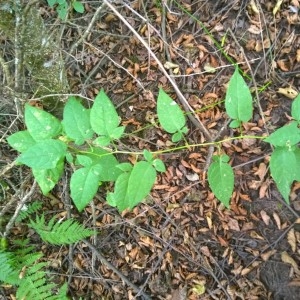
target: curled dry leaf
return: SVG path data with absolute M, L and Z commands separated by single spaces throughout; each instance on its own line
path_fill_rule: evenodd
M 277 92 L 285 96 L 290 99 L 294 99 L 298 94 L 298 92 L 290 87 L 286 88 L 279 88 Z
M 296 244 L 297 244 L 295 232 L 293 227 L 288 233 L 287 236 L 288 242 L 290 245 L 293 252 L 297 251 L 296 250 L 296 246 L 297 248 Z
M 297 262 L 290 256 L 288 254 L 285 250 L 284 252 L 282 252 L 281 256 L 281 260 L 286 263 L 291 265 L 292 266 L 294 270 L 297 275 L 300 275 L 300 270 L 299 270 Z

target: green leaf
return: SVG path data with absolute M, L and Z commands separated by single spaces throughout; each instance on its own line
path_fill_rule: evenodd
M 99 186 L 100 176 L 99 170 L 99 166 L 96 167 L 92 166 L 93 167 L 86 167 L 76 170 L 73 174 L 70 181 L 71 198 L 72 198 L 74 203 L 80 213 L 85 207 L 86 207 L 93 198 L 97 192 Z
M 174 143 L 179 142 L 182 138 L 183 136 L 181 132 L 177 132 L 173 134 L 172 137 L 172 142 Z
M 249 88 L 241 75 L 239 74 L 238 67 L 236 67 L 235 71 L 230 80 L 228 86 L 225 99 L 225 105 L 226 111 L 230 118 L 243 122 L 247 122 L 251 119 L 253 107 L 252 102 L 252 97 Z M 232 124 L 235 125 L 237 124 Z
M 117 166 L 119 163 L 112 153 L 100 148 L 91 148 L 90 152 L 86 154 L 85 155 L 91 158 L 93 162 L 92 164 L 93 166 L 97 165 L 101 165 L 102 166 L 102 170 L 100 175 L 99 180 L 104 182 L 107 181 L 115 181 L 122 172 Z
M 264 141 L 270 143 L 275 146 L 278 147 L 283 147 L 285 146 L 290 147 L 300 142 L 300 130 L 298 126 L 297 122 L 294 121 L 289 124 L 278 129 L 274 132 L 268 137 L 264 139 Z
M 232 167 L 227 163 L 228 159 L 228 155 L 223 155 L 221 156 L 217 156 L 213 157 L 214 162 L 209 166 L 208 173 L 208 181 L 211 189 L 217 198 L 219 200 L 229 209 L 229 204 L 232 194 L 234 186 L 234 175 Z
M 32 168 L 39 169 L 51 169 L 55 168 L 57 164 L 66 154 L 66 146 L 62 141 L 56 140 L 49 139 L 49 140 L 38 141 L 35 145 L 31 147 L 20 155 L 17 161 L 26 165 Z
M 294 152 L 295 154 L 296 161 L 295 172 L 296 170 L 295 178 L 293 178 L 297 181 L 300 181 L 300 149 L 298 148 L 296 148 Z
M 166 170 L 165 166 L 162 160 L 158 159 L 154 159 L 152 163 L 152 164 L 157 171 L 161 172 L 165 172 Z
M 56 167 L 52 169 L 32 169 L 32 172 L 41 189 L 43 194 L 46 195 L 52 190 L 59 180 L 60 179 L 63 172 L 64 167 L 64 163 L 63 161 L 59 161 Z
M 92 128 L 98 135 L 110 136 L 118 126 L 120 122 L 119 117 L 112 103 L 102 88 L 100 92 L 96 97 L 93 105 L 91 109 L 90 120 Z
M 74 160 L 74 159 L 73 155 L 69 152 L 67 152 L 66 155 L 66 159 L 68 163 L 72 164 Z
M 241 125 L 241 121 L 237 120 L 233 120 L 234 121 L 231 121 L 229 126 L 231 127 L 229 128 L 239 128 Z
M 299 149 L 293 151 L 290 147 L 277 147 L 272 154 L 270 160 L 270 168 L 271 174 L 280 192 L 287 203 L 289 203 L 289 197 L 291 185 L 295 179 L 299 178 Z
M 185 125 L 186 121 L 184 115 L 184 114 L 177 103 L 169 96 L 165 93 L 163 89 L 160 89 L 159 92 L 157 103 L 157 112 L 159 121 L 164 130 L 165 130 L 169 133 L 174 133 L 181 130 Z
M 143 200 L 150 192 L 155 182 L 156 176 L 156 172 L 152 165 L 148 162 L 142 161 L 135 164 L 131 172 L 121 174 L 118 178 L 115 185 L 115 189 L 114 193 L 110 193 L 107 198 L 109 204 L 117 207 L 120 212 L 128 208 L 131 209 Z
M 120 163 L 122 164 L 118 164 L 117 167 L 118 168 L 124 172 L 130 172 L 132 170 L 133 166 L 129 163 Z
M 47 0 L 48 5 L 51 7 L 53 7 L 57 2 L 57 0 Z
M 57 10 L 58 15 L 60 19 L 65 20 L 66 17 L 68 12 L 68 4 L 64 1 L 65 2 L 61 4 L 57 7 L 56 11 Z
M 61 133 L 61 124 L 59 120 L 49 113 L 35 107 L 31 106 L 27 104 L 25 106 L 25 123 L 30 134 L 35 140 L 44 140 L 56 137 Z
M 122 200 L 125 199 L 128 186 L 129 176 L 130 178 L 130 173 L 122 173 L 117 179 L 115 185 L 114 192 L 108 194 L 106 199 L 109 205 L 116 207 L 121 211 L 125 210 L 127 208 L 125 203 L 122 203 Z
M 294 119 L 299 123 L 300 123 L 300 94 L 298 94 L 298 95 L 293 101 L 291 109 L 291 114 Z
M 76 158 L 76 164 L 79 164 L 85 167 L 90 167 L 93 163 L 93 161 L 89 156 L 85 155 L 77 155 Z
M 153 160 L 153 156 L 151 152 L 145 149 L 143 151 L 143 155 L 145 159 L 149 162 L 152 162 Z
M 97 138 L 93 141 L 93 144 L 96 146 L 104 147 L 109 145 L 111 141 L 111 138 L 107 136 L 101 136 Z
M 15 133 L 11 135 L 7 138 L 7 141 L 11 147 L 15 149 L 20 152 L 24 152 L 29 148 L 33 146 L 36 142 L 32 137 L 28 131 L 27 130 L 25 131 L 20 131 Z
M 63 121 L 62 123 L 67 136 L 75 141 L 75 144 L 79 145 L 83 144 L 85 140 L 92 138 L 94 132 L 93 131 L 90 124 L 90 111 L 83 106 L 75 97 L 70 97 L 68 101 L 65 106 L 63 114 Z
M 74 1 L 73 0 L 72 5 L 75 11 L 80 12 L 78 13 L 83 13 L 84 11 L 84 7 L 82 3 L 78 1 Z
M 125 128 L 125 126 L 122 126 L 115 128 L 112 132 L 110 136 L 112 138 L 110 139 L 115 139 L 117 140 L 121 138 L 124 132 Z

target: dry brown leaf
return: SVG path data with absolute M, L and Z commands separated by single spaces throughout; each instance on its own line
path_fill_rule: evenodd
M 228 222 L 228 226 L 231 230 L 240 231 L 240 229 L 238 221 L 235 219 L 230 218 Z
M 297 275 L 300 275 L 300 273 L 297 262 L 290 256 L 288 254 L 285 250 L 284 252 L 282 252 L 281 256 L 281 260 L 286 263 L 291 265 L 292 266 L 294 270 Z
M 296 61 L 299 62 L 300 62 L 300 49 L 297 49 L 297 50 L 296 54 L 297 52 L 296 57 Z
M 277 252 L 274 248 L 274 250 L 269 251 L 265 253 L 261 254 L 261 257 L 263 261 L 268 261 L 270 257 L 276 253 Z
M 296 250 L 296 244 L 297 244 L 295 232 L 293 227 L 288 233 L 287 236 L 288 243 L 289 243 L 293 252 L 297 251 Z
M 277 65 L 282 71 L 286 72 L 290 71 L 290 69 L 286 60 L 279 60 L 277 61 Z
M 273 217 L 275 221 L 278 228 L 279 229 L 281 229 L 281 221 L 277 213 L 274 212 L 273 215 Z
M 258 176 L 261 181 L 263 180 L 267 171 L 267 167 L 265 163 L 260 163 L 258 168 L 256 172 L 254 174 Z
M 261 209 L 260 214 L 264 223 L 268 226 L 270 221 L 270 218 L 267 213 L 263 210 L 262 211 Z
M 290 99 L 294 99 L 298 94 L 298 92 L 290 87 L 286 88 L 279 88 L 277 92 L 285 96 Z
M 256 25 L 252 24 L 248 29 L 248 30 L 250 33 L 258 35 L 261 34 L 262 30 L 262 29 L 257 27 Z

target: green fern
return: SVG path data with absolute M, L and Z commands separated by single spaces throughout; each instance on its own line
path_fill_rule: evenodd
M 28 253 L 28 249 L 19 249 L 15 252 L 0 251 L 0 263 L 1 267 L 0 278 L 0 282 L 17 286 L 16 299 L 59 300 L 64 300 L 68 299 L 66 295 L 67 291 L 67 286 L 66 284 L 62 286 L 56 296 L 54 293 L 57 288 L 55 283 L 47 283 L 47 274 L 44 270 L 48 264 L 45 262 L 37 262 L 43 256 L 42 253 Z M 25 255 L 20 256 L 20 252 Z M 33 248 L 27 247 L 31 250 Z
M 38 211 L 42 206 L 42 202 L 40 201 L 35 201 L 31 203 L 30 203 L 27 208 L 23 210 L 23 208 L 20 212 L 17 218 L 16 219 L 16 223 L 18 223 L 22 221 L 28 217 L 30 215 Z
M 94 231 L 87 229 L 82 225 L 77 222 L 76 220 L 72 219 L 68 219 L 62 222 L 55 222 L 55 217 L 53 217 L 47 225 L 45 222 L 44 214 L 41 217 L 37 216 L 36 221 L 30 220 L 30 226 L 39 234 L 43 241 L 47 242 L 51 244 L 58 245 L 70 244 L 75 243 L 85 238 L 94 234 Z

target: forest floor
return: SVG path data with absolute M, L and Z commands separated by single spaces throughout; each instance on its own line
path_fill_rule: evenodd
M 51 273 L 62 283 L 68 280 L 70 297 L 76 299 L 148 299 L 170 299 L 174 300 L 193 299 L 299 299 L 300 291 L 300 218 L 300 183 L 293 183 L 289 205 L 285 203 L 269 173 L 270 145 L 257 139 L 241 139 L 221 144 L 221 151 L 229 156 L 235 173 L 235 186 L 230 209 L 226 209 L 214 196 L 209 188 L 205 174 L 209 147 L 194 147 L 193 144 L 208 142 L 202 130 L 188 121 L 189 132 L 186 137 L 190 147 L 160 156 L 167 168 L 166 172 L 159 175 L 152 191 L 146 200 L 131 211 L 120 213 L 105 202 L 105 188 L 100 188 L 93 204 L 80 213 L 73 207 L 71 211 L 72 216 L 90 228 L 96 228 L 99 234 L 89 241 L 96 247 L 93 251 L 84 242 L 68 247 L 55 247 L 44 244 L 24 225 L 15 225 L 9 239 L 24 237 L 30 238 L 35 246 L 43 251 L 47 260 L 51 262 Z M 184 141 L 176 145 L 171 143 L 171 136 L 155 125 L 157 90 L 161 87 L 177 102 L 178 96 L 150 53 L 149 48 L 164 66 L 211 135 L 217 134 L 223 127 L 221 139 L 240 135 L 239 130 L 229 128 L 224 105 L 227 84 L 234 71 L 234 63 L 238 63 L 257 103 L 251 121 L 243 126 L 244 134 L 261 136 L 288 123 L 291 118 L 291 92 L 297 94 L 300 78 L 300 35 L 299 0 L 283 1 L 274 14 L 276 1 L 223 0 L 219 1 L 137 1 L 111 3 L 122 18 L 104 4 L 97 12 L 96 21 L 89 27 L 100 4 L 96 1 L 86 1 L 84 14 L 71 13 L 67 22 L 60 22 L 55 11 L 41 4 L 39 8 L 48 30 L 62 32 L 59 48 L 65 60 L 70 92 L 93 100 L 102 87 L 114 103 L 129 135 L 123 142 L 123 147 L 129 151 L 153 150 L 184 145 Z M 65 216 L 70 170 L 66 169 L 62 179 L 52 192 L 52 198 L 43 196 L 37 187 L 32 199 L 43 199 L 43 209 L 49 216 Z M 1 116 L 1 168 L 14 161 L 17 155 L 5 142 L 6 137 L 21 127 L 12 126 L 14 110 L 10 105 Z M 5 198 L 18 197 L 18 188 L 31 186 L 33 180 L 27 167 L 15 167 L 0 180 L 6 182 Z M 13 299 L 13 290 L 6 286 L 2 291 L 2 299 Z M 120 273 L 113 272 L 110 266 L 97 258 L 97 252 L 106 258 Z M 148 46 L 143 45 L 128 25 L 132 27 Z M 79 41 L 71 56 L 70 47 Z M 88 33 L 84 40 L 79 40 L 88 29 Z M 20 184 L 24 178 L 28 181 L 27 185 Z M 5 103 L 0 105 L 4 112 Z

